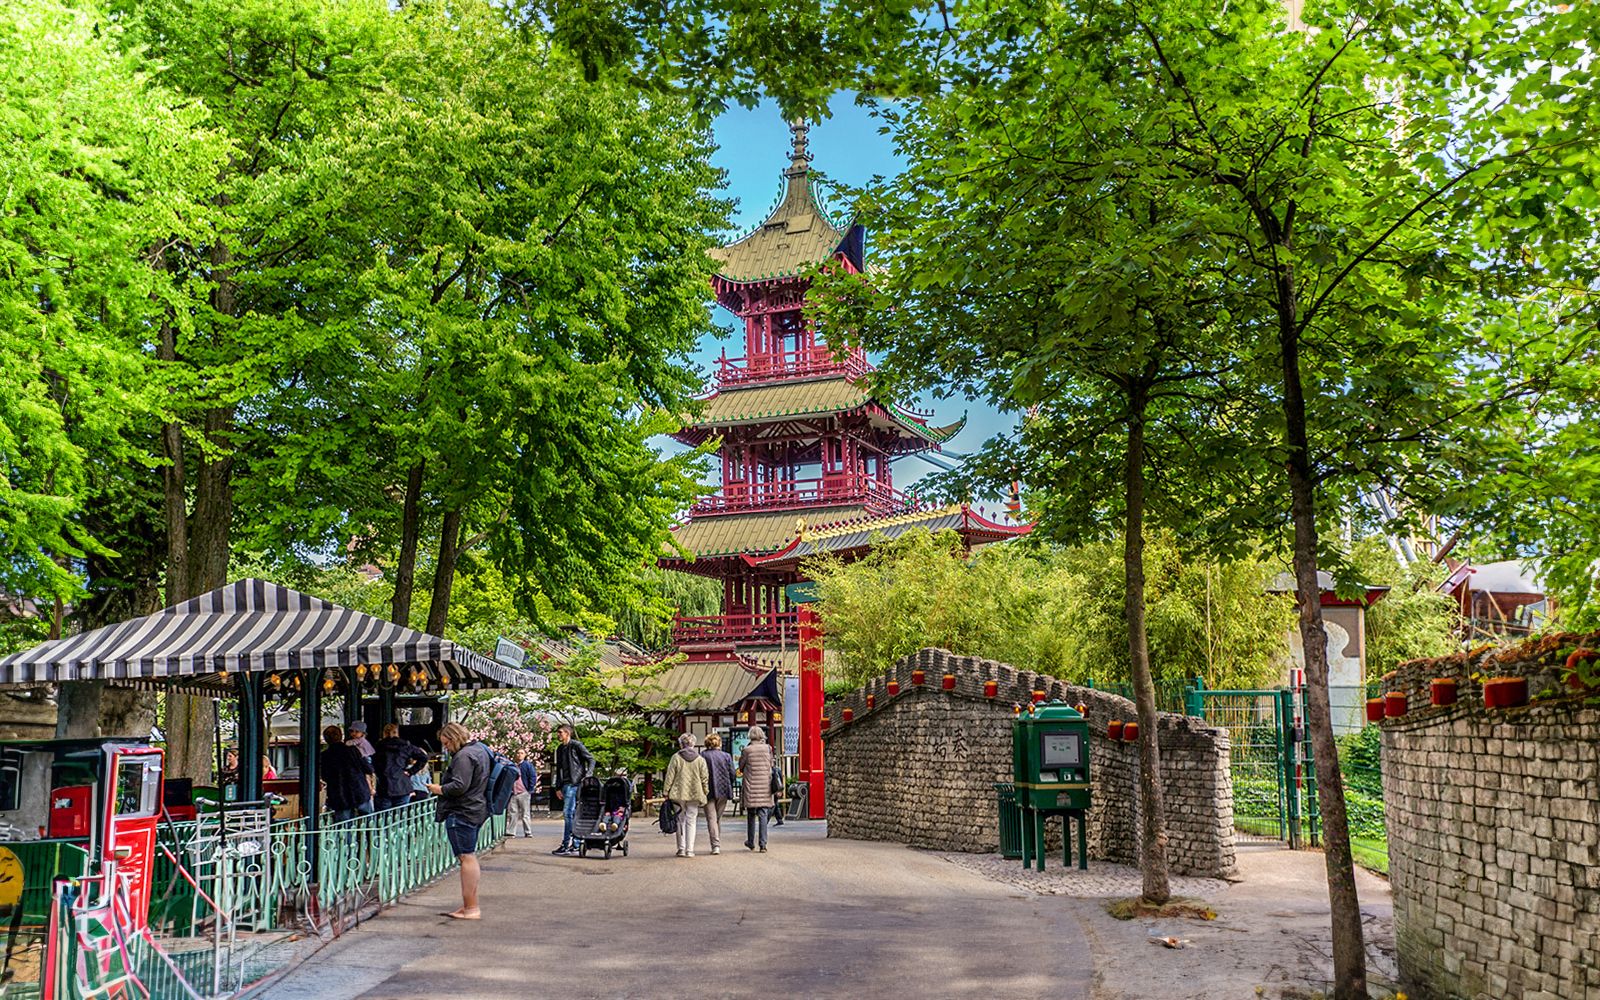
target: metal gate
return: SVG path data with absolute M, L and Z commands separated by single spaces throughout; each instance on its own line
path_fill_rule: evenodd
M 1231 737 L 1231 769 L 1236 840 L 1251 842 L 1282 842 L 1295 849 L 1321 843 L 1314 768 L 1305 726 L 1305 693 L 1281 689 L 1253 690 L 1213 690 L 1196 687 L 1186 691 L 1187 712 L 1216 727 L 1226 729 Z

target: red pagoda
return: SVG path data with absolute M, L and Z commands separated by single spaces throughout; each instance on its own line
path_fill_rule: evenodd
M 972 546 L 1023 534 L 1031 527 L 992 522 L 963 505 L 928 507 L 894 487 L 892 464 L 897 457 L 938 450 L 965 422 L 936 426 L 930 417 L 874 396 L 863 380 L 874 368 L 857 347 L 837 357 L 802 312 L 812 272 L 823 263 L 859 274 L 864 268 L 865 229 L 857 224 L 835 225 L 819 201 L 810 174 L 806 124 L 792 124 L 793 148 L 778 201 L 766 219 L 749 233 L 711 253 L 721 266 L 712 283 L 717 300 L 744 324 L 744 357 L 721 357 L 701 418 L 674 436 L 690 446 L 720 437 L 721 487 L 695 504 L 672 535 L 690 559 L 672 549 L 660 560 L 663 567 L 719 579 L 723 587 L 723 614 L 675 621 L 673 641 L 693 661 L 727 661 L 791 672 L 796 661 L 796 613 L 785 587 L 803 580 L 802 559 L 827 552 L 853 558 L 876 542 L 919 527 L 956 530 Z

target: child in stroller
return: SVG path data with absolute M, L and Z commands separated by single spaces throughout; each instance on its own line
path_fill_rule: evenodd
M 631 813 L 632 784 L 624 774 L 602 779 L 592 777 L 585 779 L 579 787 L 574 831 L 583 831 L 579 843 L 579 856 L 586 856 L 590 849 L 604 852 L 604 856 L 609 859 L 614 848 L 620 850 L 625 857 L 628 853 L 627 835 Z

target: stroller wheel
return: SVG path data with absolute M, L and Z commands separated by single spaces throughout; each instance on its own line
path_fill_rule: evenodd
M 628 845 L 626 841 L 623 841 L 619 846 L 624 857 L 628 856 Z
M 608 844 L 605 849 L 604 857 L 608 861 L 611 857 L 612 851 L 612 847 Z
M 580 842 L 579 853 L 580 857 L 587 857 L 588 846 L 586 841 L 581 843 Z

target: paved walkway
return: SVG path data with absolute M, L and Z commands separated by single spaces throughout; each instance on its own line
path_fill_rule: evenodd
M 263 995 L 271 1000 L 400 1000 L 504 1000 L 508 998 L 751 997 L 991 997 L 1087 1000 L 1094 966 L 1079 921 L 1059 900 L 1027 893 L 960 868 L 937 855 L 888 844 L 826 839 L 822 822 L 792 823 L 773 832 L 766 856 L 744 850 L 740 819 L 721 856 L 711 857 L 703 828 L 695 859 L 675 859 L 672 839 L 640 821 L 629 858 L 556 858 L 547 853 L 559 839 L 559 824 L 544 821 L 532 840 L 515 840 L 484 859 L 483 922 L 454 922 L 436 915 L 460 902 L 453 875 L 333 943 Z

